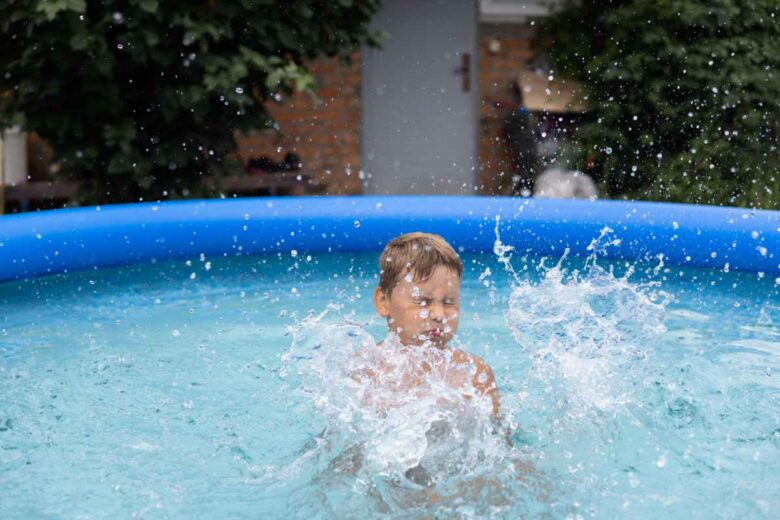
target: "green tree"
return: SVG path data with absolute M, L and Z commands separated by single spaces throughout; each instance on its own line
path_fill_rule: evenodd
M 780 2 L 770 0 L 563 0 L 552 17 L 540 21 L 538 44 L 548 52 L 555 74 L 579 80 L 589 107 L 590 120 L 578 129 L 575 145 L 578 168 L 596 163 L 595 175 L 609 195 L 643 199 L 780 208 L 780 172 L 778 146 L 780 103 Z
M 0 53 L 0 127 L 17 125 L 40 134 L 54 149 L 62 174 L 84 180 L 86 202 L 122 202 L 201 194 L 203 175 L 220 175 L 231 169 L 230 155 L 236 148 L 233 132 L 267 127 L 272 124 L 262 102 L 298 91 L 313 91 L 314 81 L 305 64 L 321 57 L 341 56 L 345 59 L 362 44 L 376 45 L 378 36 L 367 28 L 369 20 L 379 7 L 379 0 L 201 0 L 187 1 L 127 0 L 0 0 L 0 24 L 3 36 Z

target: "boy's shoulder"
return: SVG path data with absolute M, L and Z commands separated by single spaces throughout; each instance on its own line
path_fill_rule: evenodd
M 460 350 L 452 349 L 452 364 L 466 367 L 472 374 L 475 382 L 475 386 L 488 388 L 494 384 L 494 377 L 492 369 L 484 360 L 475 354 Z
M 453 363 L 467 368 L 471 375 L 471 383 L 476 391 L 480 394 L 490 396 L 493 404 L 493 414 L 497 416 L 499 411 L 499 399 L 494 375 L 490 366 L 482 359 L 477 355 L 464 351 L 452 349 L 452 357 Z
M 478 368 L 483 367 L 489 368 L 486 362 L 476 355 L 462 350 L 451 348 L 452 356 L 452 362 L 459 364 L 472 364 Z
M 458 364 L 469 364 L 476 368 L 476 373 L 478 374 L 484 372 L 488 373 L 492 378 L 492 370 L 489 364 L 478 355 L 462 350 L 452 349 L 452 361 Z

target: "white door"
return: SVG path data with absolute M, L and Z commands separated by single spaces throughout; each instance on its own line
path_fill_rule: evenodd
M 385 0 L 372 25 L 388 34 L 380 50 L 364 50 L 362 61 L 362 168 L 366 176 L 366 192 L 372 194 L 446 194 L 473 193 L 476 180 L 478 85 L 476 74 L 476 48 L 477 8 L 475 0 Z

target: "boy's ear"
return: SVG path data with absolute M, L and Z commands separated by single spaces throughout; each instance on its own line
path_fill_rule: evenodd
M 374 304 L 377 311 L 380 316 L 384 317 L 388 317 L 390 313 L 389 310 L 389 299 L 386 293 L 379 287 L 376 287 L 374 294 Z

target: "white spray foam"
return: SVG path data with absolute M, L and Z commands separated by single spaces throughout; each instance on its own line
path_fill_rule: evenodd
M 337 486 L 340 478 L 355 493 L 377 497 L 382 506 L 399 513 L 419 512 L 435 505 L 430 500 L 434 489 L 437 497 L 456 496 L 461 488 L 480 485 L 486 474 L 505 483 L 498 487 L 505 493 L 520 485 L 511 462 L 519 459 L 519 454 L 498 431 L 491 414 L 492 404 L 489 397 L 480 395 L 472 386 L 473 367 L 459 362 L 451 349 L 440 350 L 433 347 L 406 347 L 392 334 L 379 345 L 362 325 L 340 315 L 338 306 L 331 306 L 319 315 L 307 317 L 292 328 L 293 346 L 283 357 L 284 369 L 281 374 L 289 387 L 308 395 L 327 425 L 322 441 L 313 448 L 320 450 L 322 473 L 316 480 L 318 485 Z M 446 498 L 436 498 L 437 507 L 446 507 Z M 487 501 L 480 508 L 499 507 Z
M 666 330 L 664 325 L 665 309 L 669 296 L 658 289 L 656 283 L 636 284 L 631 282 L 632 268 L 623 277 L 616 277 L 611 270 L 605 270 L 598 263 L 598 256 L 605 254 L 608 248 L 621 242 L 612 235 L 613 231 L 605 227 L 587 248 L 592 253 L 582 270 L 567 271 L 563 266 L 568 250 L 554 267 L 547 267 L 541 262 L 538 269 L 542 276 L 540 283 L 519 279 L 505 254 L 510 248 L 501 244 L 497 220 L 495 250 L 500 253 L 499 260 L 515 277 L 506 315 L 507 324 L 518 346 L 534 360 L 528 377 L 543 382 L 546 388 L 562 388 L 569 406 L 567 413 L 579 416 L 588 413 L 590 409 L 609 410 L 626 403 L 630 398 L 625 384 L 627 372 L 635 370 L 648 354 L 648 345 Z

